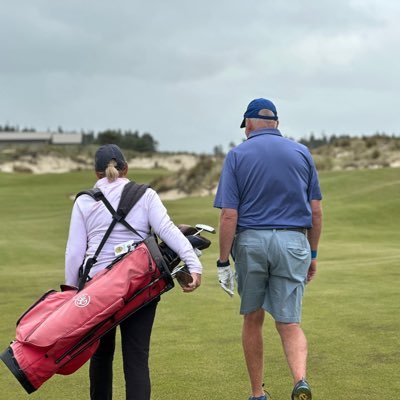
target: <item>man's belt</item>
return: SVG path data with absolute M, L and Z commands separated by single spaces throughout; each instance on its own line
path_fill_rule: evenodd
M 291 228 L 271 228 L 274 229 L 281 231 L 294 231 L 304 233 L 302 234 L 307 235 L 307 229 L 305 228 L 298 228 L 295 227 Z

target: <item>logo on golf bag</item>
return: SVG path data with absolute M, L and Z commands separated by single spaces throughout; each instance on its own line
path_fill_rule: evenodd
M 76 306 L 81 308 L 84 307 L 88 306 L 90 302 L 90 296 L 87 294 L 80 294 L 80 295 L 76 297 L 74 303 Z

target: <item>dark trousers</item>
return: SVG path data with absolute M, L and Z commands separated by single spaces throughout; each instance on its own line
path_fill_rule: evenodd
M 133 314 L 120 324 L 122 351 L 126 390 L 126 400 L 149 400 L 151 391 L 149 367 L 148 364 L 150 340 L 151 333 L 158 301 L 156 300 L 147 305 Z M 115 344 L 116 328 L 115 328 L 101 338 L 99 347 L 93 355 L 90 361 L 89 373 L 90 379 L 90 396 L 91 400 L 112 400 L 113 363 Z

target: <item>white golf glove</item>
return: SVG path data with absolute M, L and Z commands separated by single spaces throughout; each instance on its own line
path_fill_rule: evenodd
M 217 265 L 217 269 L 219 282 L 222 289 L 231 297 L 234 295 L 234 273 L 231 267 L 230 266 L 229 261 L 222 263 L 221 263 L 218 260 Z M 218 266 L 221 265 L 222 264 L 222 266 Z

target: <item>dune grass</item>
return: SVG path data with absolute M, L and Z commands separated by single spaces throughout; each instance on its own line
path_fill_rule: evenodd
M 313 387 L 315 400 L 325 400 L 333 398 L 348 400 L 397 399 L 400 388 L 398 369 L 400 361 L 399 268 L 400 172 L 397 168 L 359 171 L 322 173 L 320 178 L 324 195 L 324 232 L 319 250 L 319 268 L 317 278 L 308 286 L 304 300 L 303 327 L 308 337 L 310 350 L 308 378 Z M 219 288 L 214 267 L 218 249 L 217 236 L 213 236 L 213 245 L 202 257 L 204 268 L 202 288 L 192 294 L 184 294 L 176 288 L 164 295 L 160 303 L 152 337 L 151 364 L 154 400 L 201 399 L 246 399 L 250 393 L 241 348 L 241 318 L 238 313 L 239 300 L 236 295 L 232 300 Z M 71 174 L 37 176 L 0 174 L 0 313 L 0 350 L 6 347 L 15 334 L 15 322 L 21 313 L 48 288 L 55 288 L 63 279 L 63 257 L 72 202 L 70 196 L 79 190 L 90 187 L 94 182 L 92 173 L 80 172 Z M 274 399 L 289 399 L 292 382 L 272 320 L 267 316 L 265 328 L 266 387 Z M 71 376 L 55 376 L 29 397 L 33 399 L 88 399 L 87 365 Z M 216 226 L 218 222 L 218 211 L 212 208 L 212 197 L 164 202 L 176 223 L 205 223 Z M 0 399 L 26 399 L 27 395 L 4 366 L 0 362 Z M 114 399 L 124 399 L 124 388 L 120 352 L 116 352 Z M 161 171 L 131 171 L 137 182 L 148 182 Z

